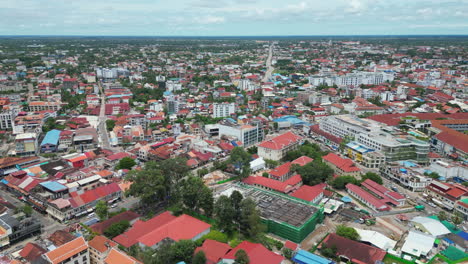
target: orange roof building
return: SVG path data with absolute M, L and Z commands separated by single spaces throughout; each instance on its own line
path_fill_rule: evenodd
M 75 239 L 53 250 L 48 252 L 44 255 L 46 259 L 49 263 L 56 264 L 60 263 L 63 264 L 73 264 L 77 259 L 81 263 L 88 263 L 89 257 L 88 245 L 82 236 Z

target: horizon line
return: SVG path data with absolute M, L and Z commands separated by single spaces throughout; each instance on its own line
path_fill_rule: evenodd
M 164 38 L 174 37 L 181 38 L 210 38 L 217 37 L 222 38 L 245 37 L 276 37 L 280 38 L 295 37 L 468 37 L 468 34 L 361 34 L 349 35 L 345 34 L 323 35 L 318 34 L 316 35 L 197 35 L 132 35 L 96 35 L 90 34 L 88 35 L 84 34 L 62 35 L 51 35 L 47 34 L 29 35 L 9 35 L 0 35 L 0 38 L 11 37 L 133 37 Z

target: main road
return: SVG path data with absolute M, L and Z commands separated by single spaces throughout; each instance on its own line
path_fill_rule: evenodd
M 105 103 L 106 101 L 105 94 L 102 87 L 100 82 L 98 80 L 98 85 L 101 95 L 101 103 L 99 117 L 98 129 L 98 133 L 100 137 L 101 147 L 105 149 L 111 149 L 110 143 L 109 142 L 109 138 L 107 130 L 106 123 L 107 118 L 105 114 Z
M 273 44 L 272 42 L 269 48 L 269 53 L 266 62 L 266 67 L 267 69 L 264 76 L 262 80 L 262 82 L 267 82 L 271 79 L 271 75 L 272 75 L 274 69 L 272 66 L 273 47 Z

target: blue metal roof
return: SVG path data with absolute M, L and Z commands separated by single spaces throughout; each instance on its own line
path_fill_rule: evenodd
M 59 191 L 66 190 L 67 188 L 67 187 L 57 182 L 53 181 L 48 181 L 40 183 L 40 185 L 49 190 L 53 192 L 57 192 Z
M 41 146 L 46 145 L 46 144 L 57 145 L 58 143 L 61 131 L 59 130 L 53 129 L 55 130 L 48 131 L 46 135 L 42 141 Z
M 296 263 L 301 264 L 334 264 L 335 262 L 309 252 L 304 250 L 299 250 L 292 260 Z

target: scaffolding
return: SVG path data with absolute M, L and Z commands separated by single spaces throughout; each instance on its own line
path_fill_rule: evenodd
M 249 197 L 255 201 L 260 212 L 263 223 L 267 226 L 267 231 L 271 233 L 294 242 L 299 243 L 311 233 L 315 229 L 316 225 L 322 222 L 324 217 L 324 209 L 313 204 L 296 198 L 279 193 L 265 190 L 252 186 L 240 184 L 233 187 L 242 193 L 244 197 Z

